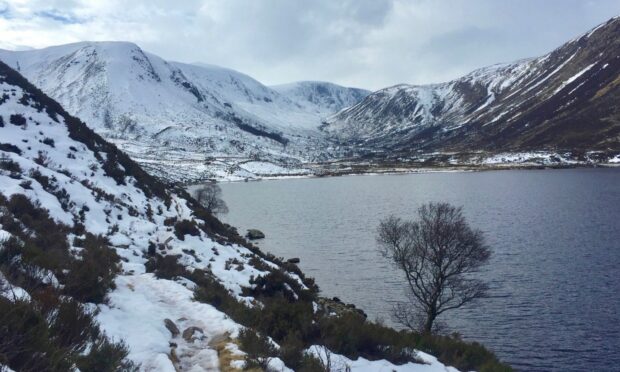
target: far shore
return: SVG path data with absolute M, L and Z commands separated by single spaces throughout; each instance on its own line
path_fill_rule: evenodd
M 321 169 L 319 164 L 315 164 L 317 172 L 313 173 L 281 174 L 258 174 L 250 178 L 235 177 L 233 176 L 229 179 L 206 179 L 198 181 L 193 181 L 180 184 L 186 187 L 196 186 L 208 182 L 228 183 L 249 182 L 281 180 L 292 179 L 304 179 L 333 177 L 356 176 L 398 175 L 430 173 L 473 172 L 496 171 L 523 170 L 551 170 L 585 168 L 615 168 L 620 167 L 620 163 L 585 163 L 563 164 L 550 164 L 546 165 L 533 163 L 500 163 L 502 164 L 472 165 L 451 165 L 415 166 L 367 166 L 351 165 L 358 167 L 355 169 L 351 168 L 337 169 Z

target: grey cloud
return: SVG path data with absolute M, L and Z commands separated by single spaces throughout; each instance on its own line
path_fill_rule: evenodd
M 620 13 L 620 0 L 519 0 L 315 0 L 192 0 L 171 2 L 167 0 L 111 0 L 94 2 L 87 0 L 33 0 L 14 7 L 0 0 L 0 28 L 5 44 L 41 46 L 83 40 L 127 40 L 167 59 L 217 64 L 244 72 L 267 84 L 275 84 L 298 80 L 327 80 L 346 85 L 375 89 L 399 83 L 426 83 L 448 80 L 485 65 L 543 54 L 567 40 Z

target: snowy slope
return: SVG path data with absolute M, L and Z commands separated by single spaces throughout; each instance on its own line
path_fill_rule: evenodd
M 310 111 L 322 115 L 330 115 L 339 111 L 347 107 L 355 105 L 372 92 L 362 89 L 344 87 L 327 82 L 311 81 L 302 81 L 293 83 L 273 86 L 271 88 Z
M 136 44 L 121 42 L 84 42 L 34 50 L 13 52 L 0 50 L 0 59 L 19 71 L 38 87 L 63 104 L 70 113 L 84 120 L 101 135 L 119 146 L 155 173 L 172 179 L 217 177 L 213 167 L 200 167 L 211 158 L 233 159 L 225 164 L 231 167 L 239 160 L 256 159 L 271 161 L 283 166 L 297 166 L 302 162 L 326 158 L 334 155 L 318 129 L 323 119 L 334 112 L 329 109 L 317 109 L 318 104 L 307 107 L 239 72 L 211 65 L 192 65 L 166 61 L 152 54 L 144 52 Z M 161 161 L 171 156 L 175 158 L 192 160 L 173 169 Z
M 207 213 L 181 190 L 171 190 L 146 173 L 123 153 L 108 143 L 5 65 L 0 62 L 0 217 L 11 225 L 0 225 L 0 301 L 17 306 L 30 299 L 30 295 L 47 286 L 50 292 L 65 296 L 66 282 L 75 266 L 64 268 L 65 262 L 36 261 L 31 252 L 45 252 L 46 246 L 6 245 L 13 239 L 36 239 L 38 234 L 52 234 L 23 227 L 33 225 L 37 214 L 22 216 L 25 210 L 6 207 L 18 196 L 23 195 L 35 206 L 46 210 L 59 232 L 66 231 L 67 257 L 79 264 L 81 255 L 91 249 L 77 243 L 96 235 L 105 240 L 106 250 L 113 250 L 120 258 L 120 271 L 104 301 L 84 304 L 90 315 L 95 314 L 100 327 L 113 340 L 125 342 L 129 350 L 128 358 L 139 364 L 143 371 L 214 371 L 224 367 L 222 356 L 231 357 L 226 362 L 238 367 L 242 365 L 243 354 L 233 340 L 243 327 L 214 306 L 194 299 L 194 289 L 204 285 L 187 278 L 211 278 L 231 297 L 250 308 L 262 305 L 250 293 L 257 288 L 253 281 L 277 272 L 283 279 L 284 291 L 297 299 L 309 288 L 302 274 L 272 257 L 264 255 L 239 237 L 236 232 Z M 353 361 L 352 370 L 367 370 L 373 365 L 401 371 L 447 371 L 445 366 L 425 354 L 419 355 L 427 364 L 409 364 L 397 367 L 386 361 Z M 167 258 L 180 265 L 182 272 L 167 277 L 161 273 L 165 266 L 157 266 Z M 288 370 L 277 357 L 270 364 L 279 370 Z M 165 322 L 171 322 L 188 336 L 175 334 Z M 8 359 L 9 368 L 17 359 Z M 15 282 L 25 283 L 22 289 Z M 334 358 L 347 359 L 334 354 Z
M 479 112 L 495 102 L 497 96 L 503 95 L 514 82 L 524 78 L 526 74 L 531 74 L 533 61 L 526 60 L 511 64 L 501 64 L 479 69 L 455 81 L 437 84 L 419 86 L 402 84 L 376 91 L 358 104 L 348 108 L 328 119 L 329 124 L 325 130 L 346 139 L 359 139 L 403 133 L 419 128 L 425 128 L 437 125 L 449 127 L 462 125 L 467 115 Z
M 186 64 L 164 60 L 142 50 L 135 44 L 123 42 L 84 42 L 35 50 L 13 51 L 0 50 L 0 59 L 16 69 L 109 141 L 117 145 L 152 174 L 171 181 L 192 181 L 209 178 L 235 180 L 267 176 L 312 174 L 315 168 L 313 163 L 370 156 L 387 156 L 395 160 L 421 153 L 515 153 L 536 151 L 584 153 L 590 151 L 620 151 L 619 62 L 620 19 L 615 18 L 543 56 L 479 69 L 453 81 L 422 86 L 401 84 L 371 93 L 360 89 L 342 87 L 330 83 L 306 81 L 269 87 L 237 71 L 205 64 Z
M 117 288 L 110 296 L 110 303 L 101 305 L 99 319 L 102 328 L 112 338 L 125 340 L 130 348 L 130 358 L 141 364 L 145 370 L 175 370 L 168 356 L 170 336 L 163 323 L 165 317 L 176 319 L 185 318 L 184 324 L 198 326 L 209 330 L 196 367 L 218 367 L 217 353 L 206 346 L 209 339 L 227 332 L 234 336 L 240 327 L 210 305 L 193 303 L 191 291 L 183 284 L 154 278 L 153 274 L 145 274 L 146 252 L 149 242 L 166 243 L 166 255 L 180 255 L 179 260 L 188 267 L 212 270 L 222 283 L 237 296 L 241 296 L 241 286 L 250 286 L 249 277 L 262 273 L 247 262 L 254 254 L 245 247 L 219 243 L 205 233 L 180 239 L 173 233 L 173 228 L 163 225 L 166 218 L 201 222 L 193 216 L 193 209 L 183 197 L 169 192 L 148 176 L 138 171 L 139 178 L 131 174 L 132 163 L 115 149 L 87 131 L 82 124 L 69 117 L 53 105 L 43 105 L 44 111 L 39 108 L 40 102 L 26 87 L 17 86 L 14 80 L 5 81 L 7 70 L 3 68 L 0 75 L 0 96 L 6 97 L 0 105 L 0 112 L 4 125 L 0 126 L 1 143 L 17 146 L 17 150 L 0 152 L 5 157 L 18 164 L 21 170 L 19 178 L 0 170 L 0 191 L 5 198 L 21 193 L 48 209 L 54 221 L 72 227 L 80 220 L 86 232 L 106 236 L 112 247 L 123 260 L 123 273 L 117 280 Z M 246 263 L 244 270 L 231 272 L 225 269 L 225 262 L 232 257 Z M 180 348 L 196 359 L 198 350 L 196 345 L 185 345 L 179 340 Z M 10 124 L 11 115 L 20 115 L 27 119 L 24 125 Z M 52 180 L 51 185 L 41 185 L 37 173 Z M 58 197 L 60 190 L 66 190 L 69 200 L 61 201 Z M 166 301 L 170 303 L 168 311 L 160 311 Z M 109 172 L 121 172 L 115 180 Z M 46 162 L 36 162 L 42 153 Z M 193 256 L 183 251 L 196 250 Z M 134 318 L 131 311 L 140 311 Z M 79 137 L 87 138 L 83 143 Z M 19 100 L 26 96 L 26 102 Z
M 553 149 L 586 151 L 615 149 L 620 151 L 620 108 L 618 104 L 618 75 L 620 71 L 620 18 L 614 18 L 578 38 L 572 40 L 542 57 L 482 68 L 453 81 L 429 85 L 399 85 L 374 92 L 358 104 L 345 109 L 329 118 L 323 129 L 333 137 L 372 148 L 397 150 L 400 154 L 416 151 L 515 151 Z

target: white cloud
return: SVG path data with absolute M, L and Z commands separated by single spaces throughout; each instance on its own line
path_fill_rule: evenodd
M 221 65 L 242 71 L 268 84 L 282 83 L 296 80 L 327 80 L 347 85 L 378 88 L 403 82 L 426 83 L 447 80 L 484 65 L 541 54 L 620 12 L 620 0 L 585 1 L 581 0 L 516 1 L 506 0 L 445 0 L 316 0 L 311 2 L 302 0 L 128 0 L 0 0 L 0 47 L 39 47 L 86 40 L 118 40 L 131 41 L 167 59 L 189 62 L 198 61 Z

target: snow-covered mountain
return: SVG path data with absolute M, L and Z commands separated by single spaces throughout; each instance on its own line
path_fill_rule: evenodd
M 357 372 L 383 369 L 418 372 L 457 371 L 424 352 L 412 352 L 412 345 L 404 346 L 400 333 L 368 323 L 360 312 L 336 301 L 319 298 L 317 286 L 294 265 L 264 253 L 240 237 L 234 228 L 220 222 L 181 189 L 171 189 L 144 171 L 125 154 L 106 141 L 4 63 L 0 62 L 0 371 L 236 371 L 255 362 L 267 371 L 317 370 L 327 360 Z M 363 346 L 353 343 L 353 329 L 363 336 Z M 485 356 L 488 362 L 499 364 L 491 353 Z M 381 330 L 381 339 L 373 339 L 375 330 Z M 382 358 L 398 359 L 398 366 Z M 389 333 L 396 335 L 391 344 L 387 337 Z M 455 339 L 459 349 L 467 345 Z M 462 364 L 469 370 L 477 365 Z
M 363 89 L 343 87 L 329 82 L 307 81 L 293 83 L 273 86 L 271 88 L 303 107 L 322 116 L 327 116 L 335 113 L 347 107 L 355 105 L 371 93 L 371 92 Z
M 252 175 L 242 167 L 249 160 L 272 161 L 283 167 L 280 172 L 304 172 L 293 168 L 304 162 L 324 159 L 335 155 L 318 129 L 323 119 L 344 105 L 355 103 L 354 97 L 362 98 L 364 91 L 325 84 L 316 84 L 316 91 L 321 93 L 320 98 L 282 94 L 239 72 L 211 65 L 186 64 L 168 61 L 143 51 L 135 44 L 123 42 L 82 42 L 37 50 L 19 51 L 0 51 L 0 59 L 16 69 L 53 98 L 58 100 L 72 114 L 84 120 L 100 134 L 123 149 L 154 173 L 171 179 L 204 178 L 235 172 L 241 177 Z M 166 160 L 175 161 L 174 167 Z M 260 163 L 252 167 L 260 169 Z
M 334 160 L 387 159 L 390 163 L 427 158 L 428 154 L 452 154 L 450 162 L 477 164 L 503 153 L 514 159 L 539 157 L 534 152 L 556 159 L 570 159 L 575 162 L 608 161 L 620 153 L 620 116 L 618 76 L 620 72 L 620 18 L 615 18 L 543 56 L 482 68 L 453 81 L 428 85 L 399 85 L 373 92 L 321 82 L 301 82 L 269 87 L 244 74 L 225 68 L 203 64 L 185 64 L 165 60 L 142 50 L 136 44 L 121 42 L 84 42 L 36 50 L 14 51 L 0 50 L 0 59 L 16 69 L 109 141 L 117 145 L 152 174 L 170 180 L 193 181 L 207 178 L 236 179 L 277 175 L 305 175 L 327 167 L 313 164 Z
M 572 151 L 605 150 L 620 151 L 620 89 L 618 85 L 620 73 L 620 18 L 614 18 L 542 57 L 482 68 L 453 81 L 429 85 L 399 85 L 374 92 L 359 103 L 340 112 L 329 118 L 323 129 L 335 138 L 377 151 L 388 150 L 397 157 L 409 153 L 444 151 L 448 152 L 558 150 Z

